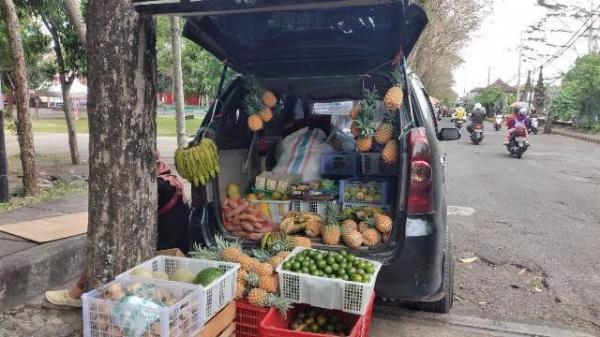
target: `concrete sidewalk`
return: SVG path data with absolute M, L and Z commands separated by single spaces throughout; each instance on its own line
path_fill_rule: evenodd
M 86 236 L 82 235 L 46 243 L 39 244 L 8 234 L 0 232 L 0 309 L 5 310 L 21 304 L 45 291 L 49 287 L 54 287 L 70 280 L 79 275 L 83 267 Z M 4 213 L 0 216 L 0 225 L 19 223 L 87 211 L 87 195 L 84 193 L 40 205 L 20 208 L 10 212 Z

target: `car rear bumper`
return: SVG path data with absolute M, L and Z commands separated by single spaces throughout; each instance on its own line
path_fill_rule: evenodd
M 444 234 L 436 231 L 428 235 L 413 237 L 407 237 L 403 246 L 396 257 L 390 262 L 382 267 L 377 280 L 376 291 L 378 296 L 393 300 L 417 302 L 428 302 L 440 300 L 444 295 L 442 266 L 443 262 Z M 433 225 L 434 217 L 427 219 L 432 228 L 437 228 Z

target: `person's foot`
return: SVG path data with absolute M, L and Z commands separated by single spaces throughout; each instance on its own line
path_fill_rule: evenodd
M 74 307 L 78 307 L 76 308 L 82 307 L 82 299 L 74 298 L 69 295 L 69 290 L 65 290 L 51 291 L 47 291 L 45 294 L 45 299 L 50 303 L 57 306 Z

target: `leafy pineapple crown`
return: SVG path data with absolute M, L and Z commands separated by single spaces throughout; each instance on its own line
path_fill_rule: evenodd
M 327 226 L 338 226 L 341 219 L 339 210 L 337 206 L 333 204 L 329 204 L 331 205 L 327 205 L 325 212 L 325 222 Z
M 402 71 L 399 70 L 401 69 L 394 69 L 391 73 L 393 81 L 393 85 L 397 86 L 401 88 L 404 88 L 404 77 Z
M 244 105 L 246 108 L 248 114 L 255 114 L 261 111 L 265 107 L 262 101 L 261 96 L 265 90 L 261 83 L 253 76 L 251 76 L 246 79 L 246 84 L 245 86 L 248 92 L 243 101 Z

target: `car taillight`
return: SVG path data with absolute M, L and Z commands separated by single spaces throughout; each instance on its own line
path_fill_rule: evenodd
M 433 200 L 432 169 L 430 161 L 430 149 L 425 128 L 416 128 L 410 131 L 408 138 L 408 143 L 410 156 L 410 178 L 409 193 L 407 203 L 407 213 L 427 213 L 433 211 Z

